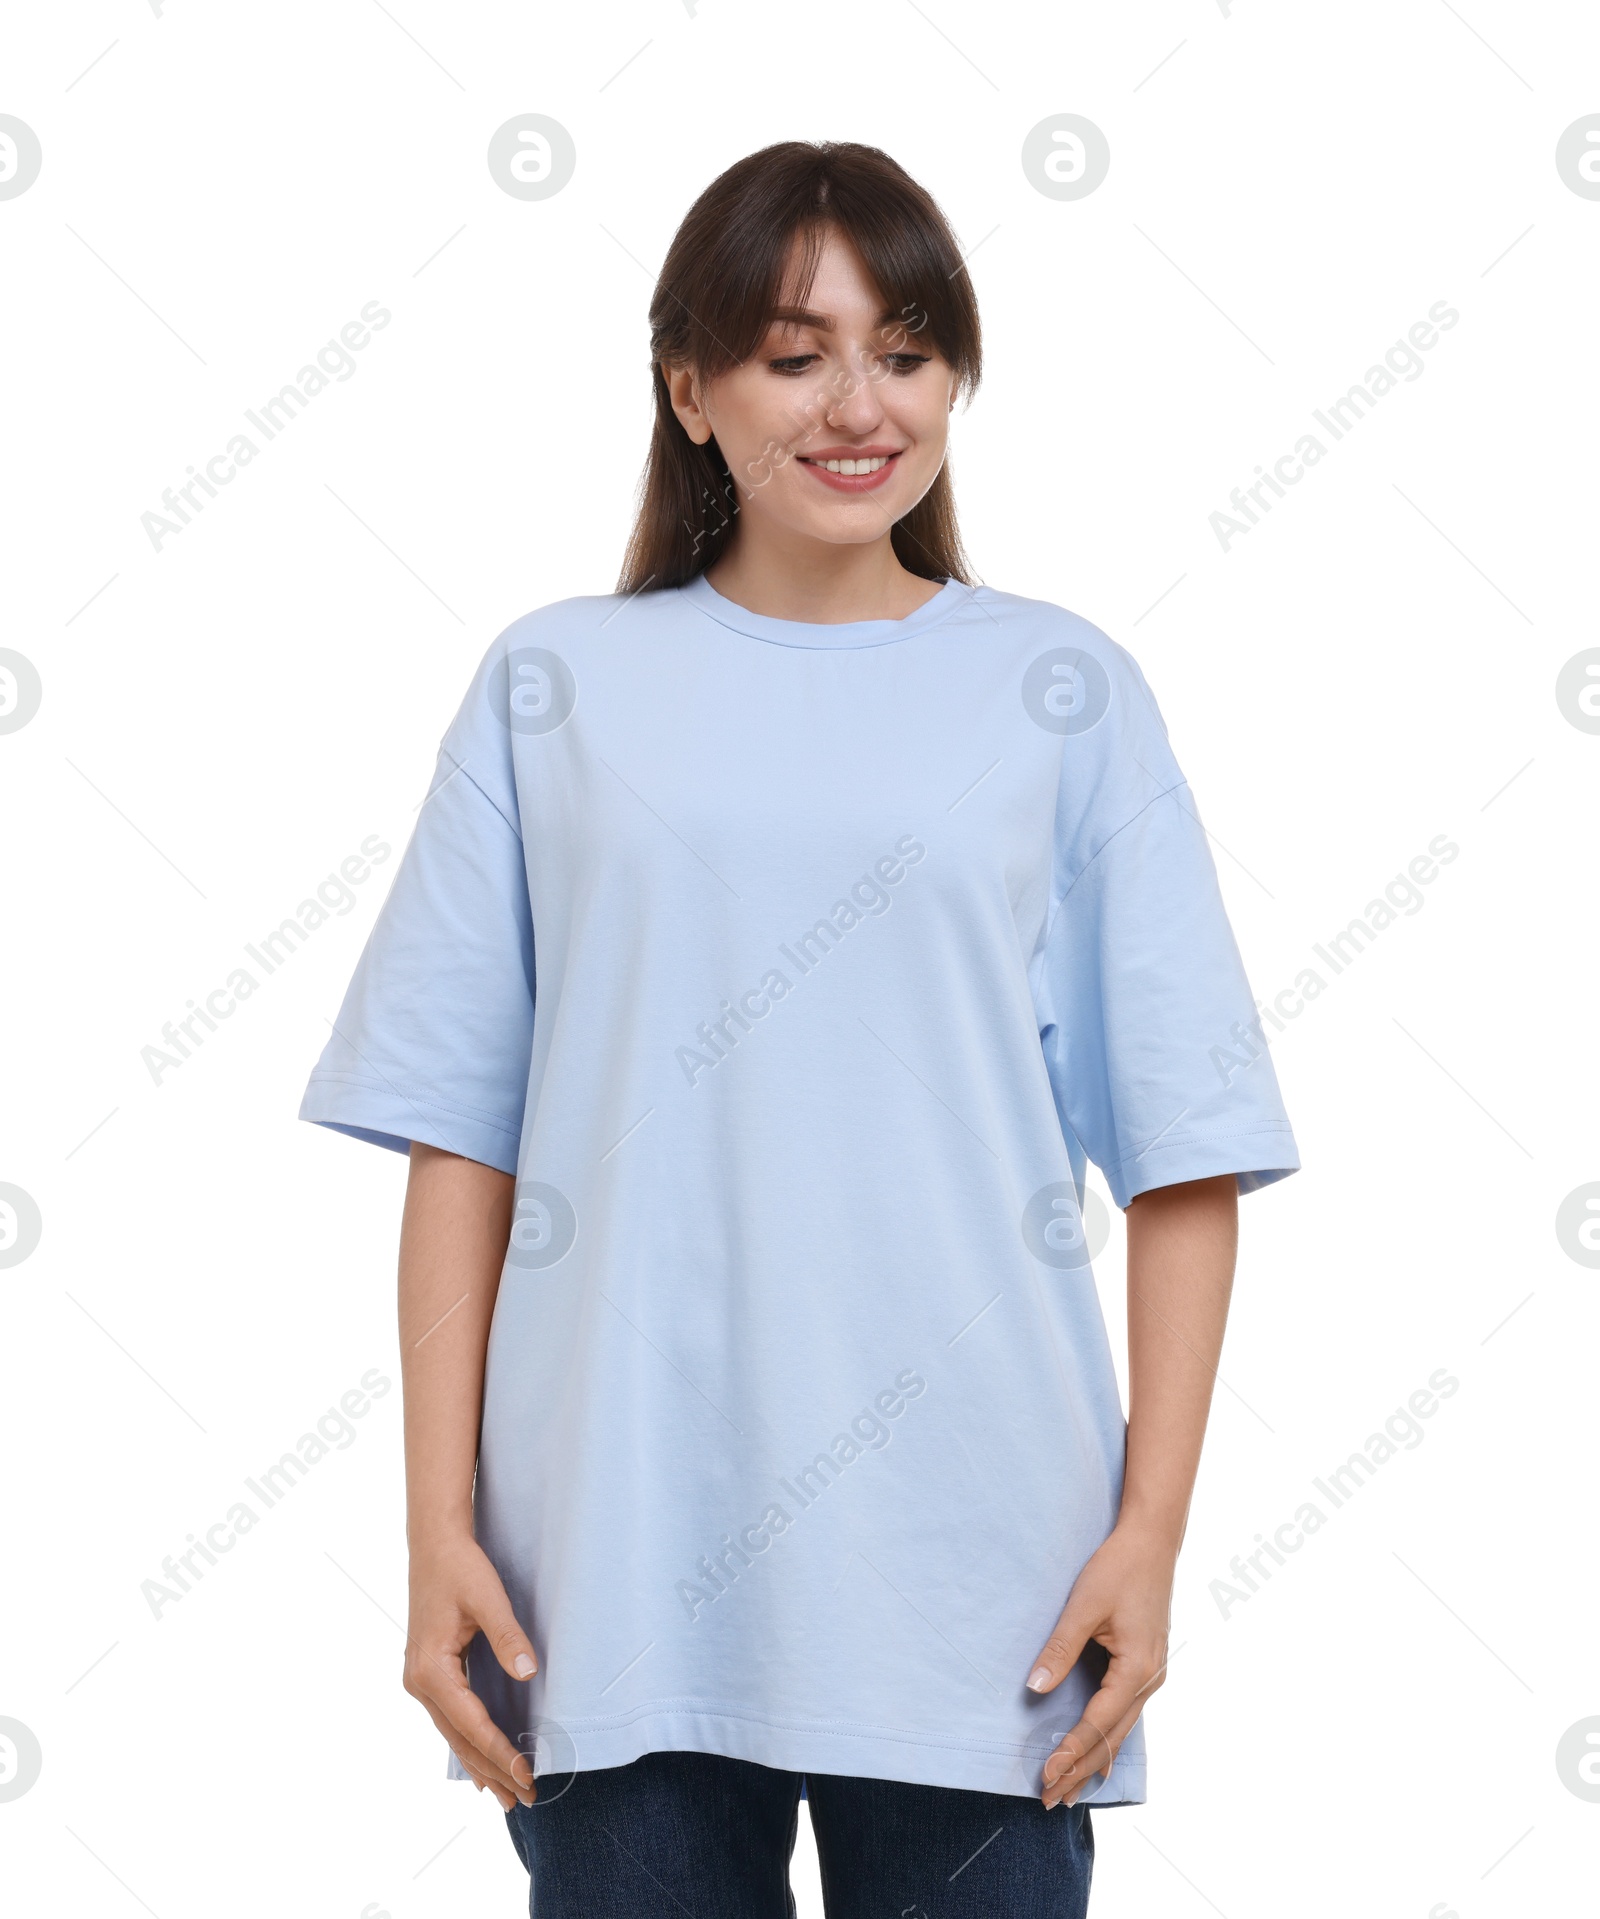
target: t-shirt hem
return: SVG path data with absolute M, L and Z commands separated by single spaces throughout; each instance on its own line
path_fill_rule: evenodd
M 1036 1798 L 1050 1745 L 1029 1748 L 972 1742 L 939 1743 L 923 1735 L 880 1728 L 813 1725 L 691 1707 L 649 1709 L 624 1721 L 563 1722 L 577 1764 L 562 1756 L 563 1764 L 542 1769 L 588 1771 L 626 1765 L 651 1751 L 694 1751 L 735 1758 L 785 1771 L 868 1778 Z M 1108 1780 L 1097 1775 L 1078 1803 L 1099 1806 L 1145 1803 L 1146 1765 L 1142 1755 L 1119 1755 Z

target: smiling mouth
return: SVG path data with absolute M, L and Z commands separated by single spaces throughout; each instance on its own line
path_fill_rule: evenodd
M 877 451 L 855 455 L 827 457 L 796 455 L 798 463 L 805 466 L 824 489 L 843 496 L 862 495 L 886 487 L 896 472 L 898 459 L 905 449 L 897 449 L 887 453 Z
M 899 454 L 849 458 L 816 459 L 805 456 L 797 456 L 803 463 L 831 473 L 848 476 L 866 475 L 879 471 Z

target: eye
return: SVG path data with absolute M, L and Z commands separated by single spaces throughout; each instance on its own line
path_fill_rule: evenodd
M 928 363 L 932 356 L 898 351 L 880 356 L 898 377 L 911 374 L 920 366 Z M 770 370 L 783 375 L 799 375 L 820 356 L 810 353 L 805 353 L 768 360 Z

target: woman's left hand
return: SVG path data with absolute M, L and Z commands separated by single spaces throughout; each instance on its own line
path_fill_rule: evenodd
M 1121 1522 L 1083 1568 L 1026 1684 L 1035 1692 L 1050 1693 L 1072 1669 L 1092 1638 L 1111 1656 L 1100 1687 L 1087 1703 L 1083 1716 L 1045 1761 L 1041 1798 L 1047 1810 L 1061 1802 L 1072 1806 L 1095 1773 L 1109 1773 L 1122 1744 L 1150 1696 L 1164 1682 L 1176 1545 Z

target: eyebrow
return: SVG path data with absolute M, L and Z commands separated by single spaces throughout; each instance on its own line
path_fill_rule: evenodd
M 803 308 L 777 307 L 770 316 L 770 324 L 790 324 L 797 327 L 811 327 L 818 330 L 830 332 L 834 330 L 834 321 L 828 316 Z M 877 329 L 905 324 L 900 313 L 893 309 L 885 309 L 876 322 Z

